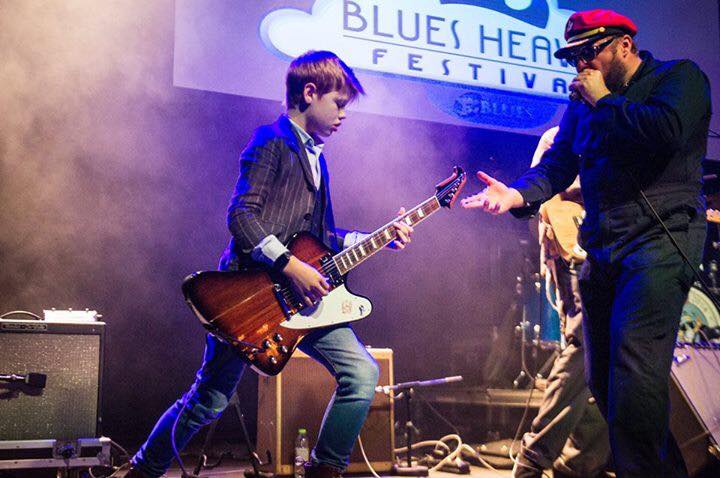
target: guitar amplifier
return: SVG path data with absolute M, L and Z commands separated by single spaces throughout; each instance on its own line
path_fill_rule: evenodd
M 276 376 L 260 376 L 258 385 L 257 450 L 262 457 L 268 449 L 271 454 L 274 473 L 278 475 L 292 475 L 294 463 L 294 444 L 299 428 L 306 428 L 311 448 L 315 444 L 326 407 L 335 389 L 335 380 L 325 368 L 307 355 L 297 350 L 282 372 Z M 365 451 L 374 469 L 378 472 L 389 472 L 393 463 L 394 435 L 393 431 L 394 415 L 392 397 L 378 392 L 371 405 L 368 417 L 360 434 Z M 368 348 L 369 352 L 378 363 L 380 370 L 379 385 L 393 385 L 393 353 L 391 349 L 378 349 Z M 359 446 L 356 441 L 347 472 L 367 472 L 368 468 L 362 456 Z
M 0 321 L 0 375 L 23 375 L 34 374 L 47 377 L 39 383 L 27 383 L 3 380 L 0 384 L 0 441 L 94 438 L 99 436 L 100 412 L 100 400 L 104 323 L 83 321 L 71 322 L 55 322 L 35 320 L 4 320 Z
M 675 349 L 671 375 L 670 395 L 671 401 L 671 409 L 670 426 L 687 466 L 689 474 L 693 476 L 711 465 L 717 467 L 720 463 L 720 389 L 720 345 L 712 344 L 704 346 L 680 343 Z

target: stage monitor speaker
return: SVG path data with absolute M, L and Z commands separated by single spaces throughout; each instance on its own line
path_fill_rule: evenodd
M 274 377 L 260 377 L 258 387 L 257 448 L 259 455 L 265 456 L 266 449 L 270 451 L 273 463 L 273 472 L 278 475 L 293 475 L 294 455 L 294 444 L 299 428 L 307 428 L 311 449 L 316 441 L 326 407 L 335 389 L 335 380 L 324 367 L 300 351 L 296 351 L 282 372 Z M 393 462 L 394 436 L 393 429 L 394 418 L 393 398 L 377 392 L 360 435 L 365 451 L 374 469 L 379 472 L 386 472 L 391 469 Z M 392 349 L 367 349 L 370 353 L 378 363 L 380 370 L 379 385 L 393 385 Z M 369 471 L 356 442 L 347 471 L 352 473 Z
M 20 440 L 93 438 L 99 435 L 100 413 L 100 399 L 104 322 L 51 322 L 36 320 L 12 320 L 0 319 L 0 375 L 7 376 L 0 384 L 0 441 Z M 42 380 L 28 380 L 30 384 L 6 378 L 10 375 L 27 376 L 34 373 L 31 377 L 47 377 Z
M 705 347 L 687 344 L 678 344 L 675 350 L 672 368 L 670 392 L 671 404 L 671 412 L 670 423 L 672 432 L 680 448 L 691 476 L 693 476 L 710 465 L 717 466 L 720 458 L 720 402 L 720 347 L 716 344 Z

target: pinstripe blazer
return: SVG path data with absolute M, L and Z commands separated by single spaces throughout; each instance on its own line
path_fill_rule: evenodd
M 219 269 L 224 270 L 235 270 L 242 266 L 251 264 L 250 251 L 268 235 L 273 234 L 285 245 L 295 233 L 311 230 L 313 212 L 317 201 L 319 207 L 323 207 L 321 231 L 315 231 L 324 244 L 334 250 L 339 250 L 347 231 L 335 229 L 329 190 L 328 176 L 324 158 L 320 157 L 324 199 L 315 187 L 306 149 L 293 129 L 287 116 L 283 114 L 275 123 L 259 127 L 240 156 L 240 172 L 228 209 L 227 223 L 232 236 L 220 260 Z

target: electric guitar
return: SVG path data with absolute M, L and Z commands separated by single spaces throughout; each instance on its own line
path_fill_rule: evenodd
M 283 369 L 301 339 L 314 329 L 363 319 L 371 313 L 372 305 L 368 299 L 351 293 L 345 285 L 347 273 L 379 251 L 396 238 L 394 222 L 403 222 L 410 226 L 415 226 L 443 207 L 451 208 L 466 181 L 466 173 L 457 165 L 452 175 L 436 186 L 435 194 L 400 217 L 394 219 L 354 245 L 336 254 L 309 233 L 303 232 L 295 235 L 288 244 L 289 251 L 300 260 L 311 265 L 328 278 L 332 290 L 322 300 L 310 307 L 297 295 L 284 275 L 271 273 L 264 269 L 237 271 L 213 271 L 197 272 L 185 278 L 182 288 L 186 301 L 204 326 L 211 333 L 233 346 L 255 370 L 264 375 L 276 375 Z
M 551 252 L 560 256 L 565 262 L 578 264 L 583 262 L 587 255 L 578 243 L 578 231 L 584 217 L 584 211 L 583 206 L 573 201 L 563 199 L 562 195 L 558 194 L 543 204 L 539 210 L 541 221 L 547 225 L 546 236 L 552 245 Z

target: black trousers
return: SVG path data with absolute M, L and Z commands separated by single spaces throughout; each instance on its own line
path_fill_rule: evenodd
M 588 385 L 608 423 L 611 447 L 618 477 L 686 477 L 687 473 L 683 459 L 669 429 L 669 378 L 681 312 L 693 279 L 692 272 L 660 227 L 648 227 L 638 233 L 637 224 L 648 223 L 644 209 L 636 205 L 611 212 L 602 218 L 607 227 L 602 230 L 593 247 L 587 248 L 589 255 L 580 274 L 579 282 L 584 310 L 584 327 Z M 686 209 L 667 217 L 667 223 L 676 239 L 695 267 L 700 263 L 706 223 L 697 211 Z

